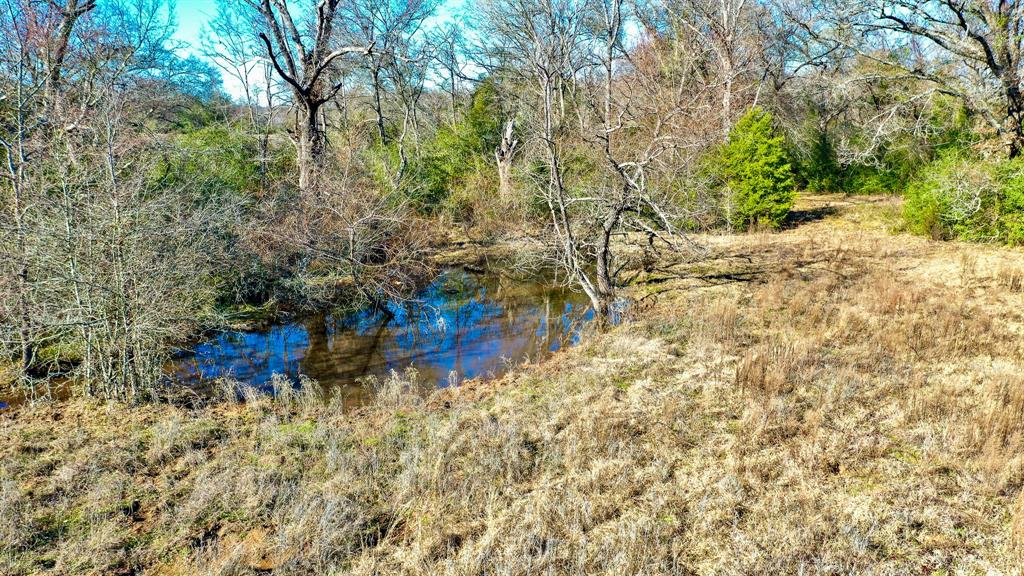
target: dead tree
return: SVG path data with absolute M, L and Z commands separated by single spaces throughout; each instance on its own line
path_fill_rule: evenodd
M 520 149 L 520 144 L 514 133 L 515 127 L 515 118 L 510 118 L 504 124 L 500 142 L 495 151 L 495 157 L 499 180 L 499 194 L 502 199 L 510 199 L 513 193 L 513 187 L 511 173 L 513 163 Z

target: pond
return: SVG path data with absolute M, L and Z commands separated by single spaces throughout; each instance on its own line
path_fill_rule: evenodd
M 193 348 L 190 353 L 176 360 L 168 370 L 176 380 L 194 385 L 227 375 L 247 384 L 269 389 L 275 372 L 296 380 L 301 374 L 318 382 L 329 395 L 342 394 L 347 404 L 364 403 L 372 392 L 363 382 L 367 376 L 387 376 L 393 369 L 400 372 L 411 366 L 422 384 L 442 387 L 464 379 L 500 376 L 516 363 L 539 359 L 579 340 L 582 328 L 594 318 L 586 297 L 547 282 L 514 280 L 496 273 L 478 273 L 449 268 L 409 302 L 388 304 L 392 317 L 370 311 L 340 315 L 320 314 L 254 331 L 225 332 Z

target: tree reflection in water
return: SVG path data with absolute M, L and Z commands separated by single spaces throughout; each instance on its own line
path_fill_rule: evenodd
M 193 383 L 228 375 L 253 385 L 267 387 L 274 373 L 296 378 L 301 374 L 314 379 L 330 393 L 340 393 L 358 403 L 370 392 L 358 381 L 368 375 L 386 376 L 391 370 L 401 371 L 412 365 L 423 384 L 443 386 L 455 379 L 497 376 L 507 370 L 509 364 L 543 357 L 579 339 L 582 327 L 593 318 L 584 296 L 542 283 L 515 281 L 493 274 L 476 274 L 458 270 L 445 271 L 412 302 L 389 305 L 393 318 L 367 311 L 341 316 L 323 314 L 257 331 L 228 332 L 195 347 L 192 355 L 176 361 L 170 371 L 180 380 Z

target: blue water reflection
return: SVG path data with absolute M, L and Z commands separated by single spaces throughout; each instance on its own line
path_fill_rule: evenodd
M 444 272 L 411 302 L 389 305 L 393 318 L 368 311 L 341 316 L 319 315 L 259 331 L 228 332 L 195 347 L 192 355 L 176 361 L 171 371 L 181 380 L 194 382 L 225 376 L 266 388 L 274 374 L 307 375 L 326 388 L 358 399 L 367 393 L 357 381 L 368 375 L 386 376 L 390 371 L 414 366 L 422 382 L 442 386 L 453 380 L 501 375 L 511 363 L 540 358 L 579 339 L 582 327 L 594 318 L 584 296 L 542 283 L 517 281 L 490 274 L 475 274 L 456 269 Z

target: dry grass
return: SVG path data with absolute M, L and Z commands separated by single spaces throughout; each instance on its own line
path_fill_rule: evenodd
M 1024 542 L 1024 295 L 1015 282 L 1024 266 L 1021 252 L 889 236 L 870 213 L 890 205 L 846 207 L 839 214 L 778 234 L 708 238 L 720 257 L 696 269 L 666 262 L 659 273 L 668 280 L 646 287 L 652 306 L 622 327 L 496 383 L 478 384 L 423 399 L 400 376 L 381 384 L 379 404 L 352 414 L 302 394 L 192 410 L 163 406 L 129 408 L 78 401 L 21 410 L 0 420 L 0 573 L 298 574 L 1022 574 Z
M 1017 268 L 1011 268 L 1007 267 L 1000 270 L 997 277 L 1000 287 L 1012 293 L 1017 293 L 1024 292 L 1024 270 Z

